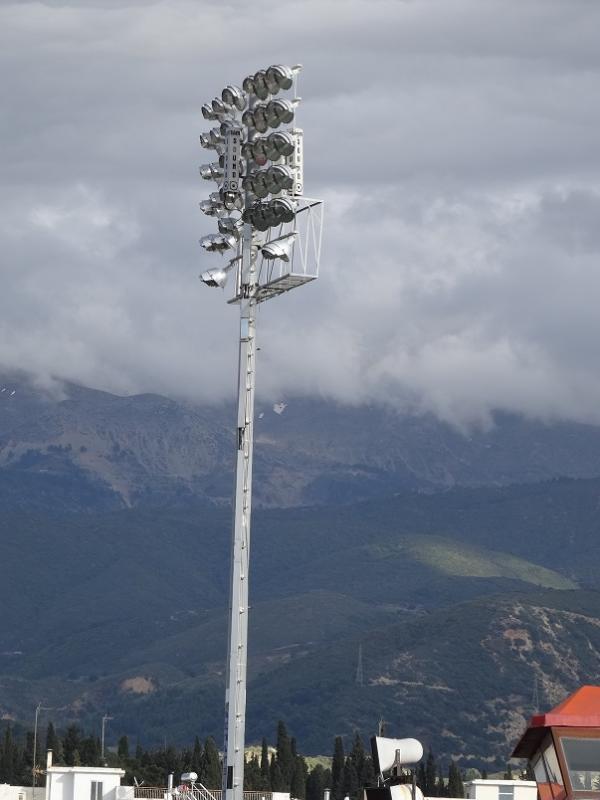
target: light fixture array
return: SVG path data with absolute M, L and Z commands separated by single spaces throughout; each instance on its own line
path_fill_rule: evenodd
M 209 286 L 224 287 L 229 272 L 240 260 L 243 225 L 251 225 L 254 244 L 265 259 L 289 261 L 297 235 L 295 231 L 280 231 L 274 244 L 270 244 L 269 229 L 294 222 L 298 206 L 297 198 L 303 194 L 303 131 L 297 128 L 280 129 L 293 123 L 300 99 L 274 96 L 292 88 L 300 66 L 273 65 L 245 78 L 241 87 L 227 85 L 218 97 L 202 105 L 203 118 L 216 124 L 207 132 L 200 135 L 200 146 L 215 153 L 215 159 L 199 167 L 200 178 L 217 183 L 217 189 L 200 203 L 200 211 L 217 220 L 218 232 L 204 236 L 200 241 L 202 248 L 209 252 L 224 253 L 231 250 L 237 254 L 226 266 L 204 272 L 200 277 Z

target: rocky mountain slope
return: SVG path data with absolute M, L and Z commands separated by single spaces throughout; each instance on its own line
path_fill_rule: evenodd
M 255 504 L 276 507 L 348 502 L 410 489 L 436 490 L 458 485 L 499 485 L 536 481 L 558 476 L 589 477 L 600 475 L 600 428 L 566 423 L 547 424 L 499 414 L 490 428 L 462 432 L 429 416 L 406 416 L 386 407 L 348 407 L 321 400 L 275 398 L 257 405 L 255 463 Z M 26 376 L 0 374 L 0 500 L 4 507 L 45 509 L 49 493 L 57 510 L 109 509 L 149 503 L 153 505 L 190 503 L 200 499 L 212 503 L 230 503 L 232 481 L 234 408 L 230 406 L 201 407 L 155 395 L 121 397 L 71 384 L 55 383 L 51 390 L 41 388 Z

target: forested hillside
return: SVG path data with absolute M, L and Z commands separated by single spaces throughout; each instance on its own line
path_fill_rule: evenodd
M 548 426 L 501 417 L 493 429 L 468 436 L 428 420 L 401 418 L 377 409 L 339 409 L 312 401 L 291 402 L 258 412 L 257 487 L 263 492 L 253 519 L 248 729 L 255 741 L 281 717 L 289 721 L 305 754 L 327 752 L 333 737 L 372 732 L 383 715 L 395 735 L 419 735 L 442 759 L 459 758 L 464 765 L 502 765 L 531 708 L 534 684 L 543 703 L 552 704 L 580 683 L 597 681 L 600 620 L 598 562 L 600 555 L 600 477 L 533 480 L 553 473 L 594 474 L 598 431 L 577 426 Z M 1 394 L 0 543 L 0 717 L 26 723 L 39 699 L 58 709 L 56 724 L 89 726 L 109 708 L 120 730 L 151 748 L 167 737 L 178 746 L 197 736 L 221 739 L 230 536 L 230 440 L 225 409 L 216 415 L 158 397 L 121 398 L 67 385 L 58 396 L 24 382 Z M 298 506 L 310 496 L 319 502 Z

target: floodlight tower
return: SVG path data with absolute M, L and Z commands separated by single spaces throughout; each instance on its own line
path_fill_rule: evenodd
M 228 85 L 219 96 L 202 106 L 203 117 L 220 124 L 199 138 L 202 146 L 217 153 L 218 160 L 200 167 L 201 178 L 218 182 L 219 189 L 199 204 L 203 213 L 217 219 L 219 233 L 206 235 L 199 242 L 206 251 L 231 254 L 227 264 L 203 272 L 199 277 L 208 286 L 224 288 L 231 274 L 235 274 L 234 295 L 228 302 L 240 305 L 236 471 L 232 537 L 228 659 L 226 681 L 223 787 L 226 800 L 243 800 L 248 617 L 248 586 L 251 514 L 256 345 L 256 305 L 317 278 L 319 268 L 323 214 L 323 202 L 303 196 L 303 131 L 297 127 L 275 130 L 293 122 L 299 101 L 296 90 L 299 66 L 274 65 L 244 79 L 242 89 Z M 292 89 L 291 99 L 274 96 Z

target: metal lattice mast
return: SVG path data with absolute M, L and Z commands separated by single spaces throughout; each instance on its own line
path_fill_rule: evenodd
M 224 267 L 210 269 L 199 276 L 207 286 L 224 287 L 231 272 L 236 274 L 235 294 L 230 302 L 240 304 L 236 472 L 231 557 L 228 653 L 226 677 L 225 739 L 223 777 L 224 800 L 243 800 L 248 632 L 250 540 L 252 491 L 253 437 L 256 355 L 256 305 L 318 277 L 322 226 L 322 201 L 303 197 L 303 131 L 295 128 L 261 137 L 268 130 L 293 121 L 299 98 L 291 100 L 271 97 L 295 86 L 294 79 L 300 68 L 275 65 L 244 79 L 244 90 L 228 85 L 219 97 L 201 107 L 204 118 L 218 121 L 221 125 L 200 136 L 201 146 L 217 152 L 219 161 L 200 167 L 201 178 L 218 182 L 220 189 L 200 204 L 201 212 L 218 219 L 218 233 L 201 238 L 201 246 L 209 252 L 238 251 Z

